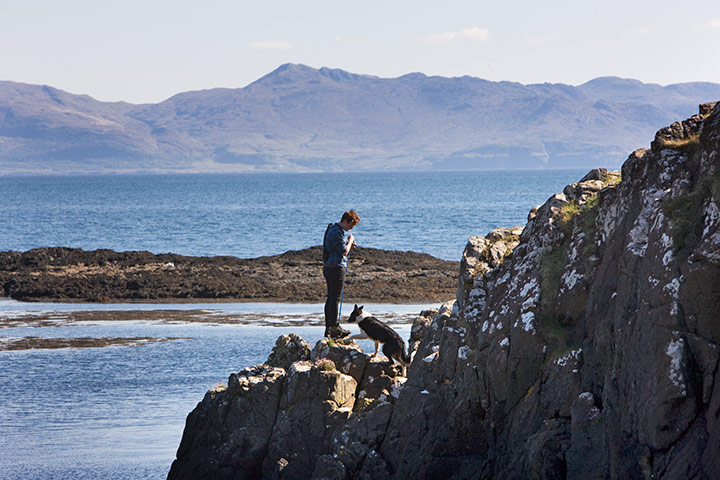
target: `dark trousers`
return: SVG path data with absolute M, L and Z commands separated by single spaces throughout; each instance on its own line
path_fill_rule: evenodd
M 345 269 L 339 266 L 333 266 L 323 265 L 323 272 L 327 285 L 327 298 L 324 309 L 326 327 L 329 327 L 338 325 L 338 306 L 341 298 L 342 290 L 345 278 Z

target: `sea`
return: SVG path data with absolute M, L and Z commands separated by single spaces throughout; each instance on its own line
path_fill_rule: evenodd
M 279 335 L 295 332 L 313 345 L 322 337 L 322 304 L 215 303 L 205 304 L 86 304 L 24 303 L 0 297 L 0 479 L 165 479 L 182 436 L 185 418 L 210 388 L 227 381 L 229 374 L 265 361 Z M 245 258 L 279 254 L 320 244 L 327 223 L 338 221 L 343 211 L 353 208 L 362 219 L 353 231 L 360 247 L 416 251 L 449 260 L 459 260 L 470 235 L 485 235 L 494 228 L 526 224 L 528 211 L 585 174 L 583 170 L 486 171 L 292 174 L 0 176 L 0 251 L 20 251 L 51 246 L 205 256 L 230 255 Z M 369 304 L 366 309 L 392 323 L 407 341 L 413 316 L 436 305 Z M 116 339 L 112 346 L 93 346 L 96 339 Z M 366 351 L 374 348 L 368 340 L 359 341 Z M 24 341 L 28 348 L 7 349 Z M 360 333 L 355 325 L 349 326 L 354 335 Z M 77 340 L 57 349 L 64 340 Z

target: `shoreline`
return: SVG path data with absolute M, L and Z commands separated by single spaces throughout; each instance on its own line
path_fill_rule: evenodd
M 10 297 L 0 297 L 0 300 L 6 299 L 29 305 L 42 303 L 59 304 L 74 304 L 81 305 L 85 304 L 102 306 L 103 305 L 167 305 L 178 304 L 182 305 L 203 304 L 259 304 L 266 303 L 291 305 L 295 304 L 310 305 L 318 304 L 318 301 L 294 301 L 284 298 L 219 298 L 164 298 L 136 299 L 112 298 L 95 301 L 61 298 L 29 298 L 17 299 Z M 443 301 L 427 301 L 405 301 L 401 302 L 387 301 L 379 302 L 375 299 L 353 297 L 352 303 L 374 304 L 378 303 L 396 305 L 413 305 L 429 303 L 446 303 Z
M 10 301 L 0 305 L 0 351 L 39 350 L 117 347 L 139 347 L 174 341 L 193 341 L 195 337 L 187 336 L 185 328 L 170 332 L 165 327 L 172 326 L 243 327 L 292 329 L 309 327 L 324 328 L 324 315 L 320 304 L 263 304 L 259 302 L 242 304 L 227 310 L 207 308 L 213 304 L 199 304 L 190 309 L 164 308 L 164 304 L 145 304 L 159 308 L 143 309 L 122 309 L 128 304 L 114 304 L 118 309 L 104 309 L 98 304 L 57 304 L 61 306 L 83 305 L 92 307 L 84 310 L 66 309 L 23 309 L 34 304 Z M 433 305 L 410 305 L 396 309 L 397 305 L 385 304 L 368 304 L 375 315 L 386 323 L 393 326 L 409 325 L 424 311 L 440 307 Z M 150 327 L 133 328 L 137 333 L 118 337 L 114 325 L 134 325 L 150 325 Z M 146 336 L 148 332 L 162 332 L 162 334 Z M 3 310 L 9 305 L 21 308 Z M 253 310 L 252 305 L 263 306 Z M 342 321 L 343 325 L 354 325 Z M 283 310 L 282 305 L 291 307 Z M 75 327 L 81 327 L 76 333 Z

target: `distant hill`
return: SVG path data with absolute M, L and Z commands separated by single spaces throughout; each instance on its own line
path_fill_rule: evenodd
M 612 77 L 599 78 L 576 87 L 562 84 L 525 85 L 509 82 L 493 82 L 471 77 L 443 78 L 414 73 L 391 79 L 349 73 L 341 70 L 286 64 L 244 88 L 195 91 L 178 94 L 161 103 L 138 105 L 97 101 L 86 95 L 75 95 L 49 87 L 0 81 L 0 173 L 132 172 L 297 171 L 352 171 L 359 170 L 617 167 L 635 148 L 644 147 L 658 129 L 696 112 L 698 103 L 720 100 L 720 83 L 688 83 L 663 86 Z

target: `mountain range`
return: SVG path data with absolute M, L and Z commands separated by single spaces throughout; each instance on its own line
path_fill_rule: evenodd
M 86 95 L 75 95 L 52 87 L 0 81 L 0 173 L 223 172 L 260 171 L 331 171 L 602 167 L 618 167 L 632 150 L 644 146 L 659 128 L 693 114 L 701 102 L 720 100 L 720 84 L 696 82 L 663 86 L 614 77 L 601 77 L 580 85 L 495 82 L 467 76 L 450 78 L 413 73 L 392 79 L 350 73 L 343 70 L 286 64 L 242 89 L 219 88 L 181 93 L 155 105 L 98 101 Z

